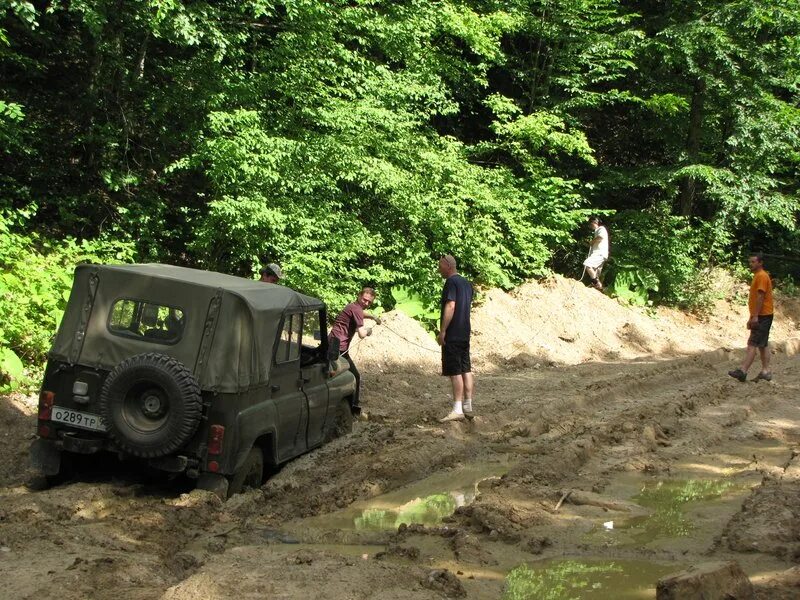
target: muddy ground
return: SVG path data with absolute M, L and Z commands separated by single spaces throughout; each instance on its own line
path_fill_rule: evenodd
M 439 424 L 436 419 L 448 411 L 447 385 L 435 376 L 436 354 L 432 340 L 401 315 L 389 316 L 386 327 L 353 352 L 363 363 L 365 420 L 357 422 L 353 433 L 282 467 L 264 486 L 223 502 L 180 481 L 155 481 L 128 469 L 99 468 L 48 491 L 32 492 L 25 487 L 27 447 L 35 431 L 34 398 L 0 398 L 0 572 L 3 598 L 212 598 L 424 599 L 446 597 L 488 598 L 653 598 L 656 579 L 687 566 L 713 560 L 737 560 L 752 579 L 759 598 L 800 598 L 800 380 L 796 305 L 786 300 L 775 332 L 774 381 L 740 384 L 725 375 L 741 356 L 743 308 L 725 303 L 706 322 L 679 313 L 635 311 L 562 279 L 504 294 L 492 291 L 476 311 L 477 418 L 471 423 Z M 561 294 L 561 313 L 545 303 Z

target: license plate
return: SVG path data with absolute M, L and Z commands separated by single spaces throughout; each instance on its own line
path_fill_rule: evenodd
M 74 427 L 96 431 L 106 431 L 106 428 L 99 415 L 83 412 L 64 407 L 54 406 L 52 410 L 52 421 L 63 423 Z

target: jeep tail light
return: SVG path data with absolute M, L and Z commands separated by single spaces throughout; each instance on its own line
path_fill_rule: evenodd
M 208 454 L 217 455 L 222 454 L 223 441 L 224 439 L 225 427 L 221 425 L 212 425 L 210 429 L 208 445 Z
M 51 434 L 51 430 L 49 426 L 41 422 L 38 426 L 37 431 L 38 435 L 42 438 L 49 438 Z
M 42 391 L 40 394 L 39 403 L 38 420 L 50 420 L 55 396 L 54 392 L 50 391 Z

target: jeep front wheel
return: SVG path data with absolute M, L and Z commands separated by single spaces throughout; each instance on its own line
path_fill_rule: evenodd
M 345 398 L 339 401 L 334 422 L 331 430 L 329 434 L 329 440 L 344 436 L 352 432 L 354 419 L 349 399 Z
M 157 353 L 147 353 L 134 356 L 120 363 L 107 377 L 100 396 L 99 409 L 110 436 L 123 451 L 134 456 L 152 458 L 168 455 L 182 447 L 194 434 L 201 419 L 202 403 L 199 385 L 190 371 L 181 363 L 173 358 Z

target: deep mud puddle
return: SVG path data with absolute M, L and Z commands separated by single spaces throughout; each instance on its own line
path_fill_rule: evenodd
M 343 510 L 303 520 L 291 528 L 295 532 L 313 530 L 368 531 L 396 531 L 401 524 L 438 525 L 458 508 L 472 503 L 478 495 L 480 483 L 498 478 L 508 470 L 508 465 L 500 463 L 466 465 L 455 470 L 436 474 L 410 485 L 373 498 L 355 503 Z
M 723 446 L 717 453 L 689 457 L 677 462 L 672 472 L 662 476 L 628 473 L 616 475 L 605 491 L 606 495 L 628 500 L 648 511 L 645 515 L 630 516 L 623 513 L 608 513 L 601 519 L 596 519 L 595 526 L 583 539 L 589 543 L 622 548 L 638 547 L 677 552 L 682 552 L 710 547 L 727 522 L 739 511 L 744 500 L 759 483 L 766 471 L 781 468 L 791 456 L 791 449 L 788 445 L 774 441 L 754 442 Z
M 662 563 L 634 560 L 575 559 L 563 558 L 546 560 L 523 564 L 513 569 L 506 577 L 504 588 L 503 600 L 573 600 L 578 598 L 596 600 L 630 600 L 655 598 L 655 584 L 661 577 L 680 570 L 683 566 L 672 563 Z

